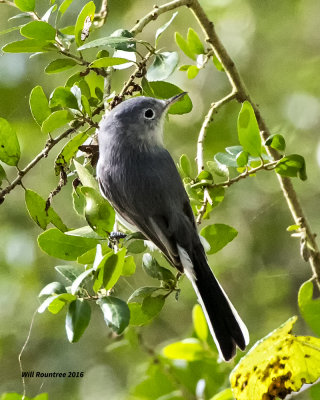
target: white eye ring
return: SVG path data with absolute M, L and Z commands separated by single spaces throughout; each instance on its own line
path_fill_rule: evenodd
M 154 118 L 155 117 L 155 113 L 153 109 L 149 108 L 144 111 L 144 116 L 145 118 L 150 120 Z

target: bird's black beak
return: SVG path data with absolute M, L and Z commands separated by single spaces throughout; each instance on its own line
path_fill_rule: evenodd
M 180 93 L 172 97 L 167 100 L 166 99 L 167 107 L 171 107 L 170 106 L 178 101 L 187 94 L 187 92 L 184 92 Z

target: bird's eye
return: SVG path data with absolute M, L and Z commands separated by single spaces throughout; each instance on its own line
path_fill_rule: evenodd
M 145 118 L 149 119 L 153 119 L 155 115 L 154 111 L 153 110 L 149 108 L 150 109 L 145 110 L 144 115 Z

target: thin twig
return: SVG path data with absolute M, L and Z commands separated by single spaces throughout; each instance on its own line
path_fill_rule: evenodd
M 217 112 L 219 108 L 230 101 L 236 97 L 236 91 L 232 91 L 232 92 L 220 100 L 211 104 L 207 114 L 205 117 L 199 133 L 197 144 L 197 157 L 196 157 L 198 169 L 198 174 L 204 169 L 203 152 L 203 146 L 207 131 L 209 125 L 212 120 L 213 114 Z
M 103 26 L 106 22 L 108 14 L 108 0 L 102 0 L 102 1 L 99 13 L 96 14 L 94 18 L 94 24 L 96 28 L 99 28 Z
M 156 6 L 155 5 L 154 9 L 141 19 L 137 21 L 136 25 L 131 29 L 131 33 L 135 36 L 139 33 L 141 33 L 145 26 L 151 22 L 157 19 L 159 15 L 183 6 L 191 6 L 193 0 L 175 0 L 173 1 L 158 7 Z
M 26 395 L 26 390 L 25 379 L 23 375 L 22 358 L 22 356 L 27 345 L 30 339 L 32 329 L 35 317 L 37 315 L 38 309 L 38 307 L 33 314 L 30 325 L 27 337 L 24 343 L 18 356 L 18 359 L 21 376 L 22 381 L 23 391 L 22 400 L 24 400 Z
M 217 112 L 219 108 L 228 102 L 235 98 L 237 92 L 233 91 L 232 92 L 220 100 L 211 104 L 207 114 L 204 120 L 199 133 L 197 144 L 197 157 L 196 157 L 198 169 L 198 175 L 204 168 L 204 155 L 203 149 L 204 141 L 206 136 L 207 130 L 212 120 L 213 114 Z M 203 203 L 200 209 L 199 209 L 196 221 L 200 225 L 202 218 L 206 211 L 208 202 L 210 198 L 207 187 L 204 190 Z
M 216 187 L 228 187 L 235 183 L 252 175 L 262 170 L 264 170 L 268 171 L 273 170 L 276 166 L 278 162 L 277 160 L 270 162 L 266 164 L 263 163 L 259 166 L 255 168 L 250 169 L 246 169 L 243 173 L 233 178 L 223 182 L 208 185 L 207 187 L 213 188 Z
M 278 162 L 277 160 L 267 163 L 263 163 L 257 167 L 252 169 L 247 168 L 243 173 L 233 178 L 223 182 L 217 183 L 212 183 L 214 184 L 208 183 L 208 184 L 201 182 L 192 185 L 193 188 L 200 187 L 204 187 L 204 196 L 201 208 L 198 211 L 196 220 L 197 224 L 201 224 L 202 219 L 207 209 L 207 206 L 210 201 L 210 196 L 208 192 L 208 188 L 224 187 L 228 187 L 235 183 L 239 182 L 241 180 L 253 175 L 258 172 L 262 170 L 268 171 L 273 170 L 276 166 Z
M 125 95 L 128 94 L 128 91 L 131 86 L 135 87 L 134 86 L 134 81 L 136 78 L 140 78 L 144 76 L 146 72 L 146 65 L 149 59 L 152 55 L 151 51 L 147 53 L 143 60 L 141 60 L 135 70 L 131 75 L 129 79 L 124 85 L 122 89 L 118 95 L 114 97 L 114 98 L 110 104 L 110 108 L 112 109 L 113 108 L 123 100 Z

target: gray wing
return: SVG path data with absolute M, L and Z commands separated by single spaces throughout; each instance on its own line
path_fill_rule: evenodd
M 134 225 L 162 251 L 173 265 L 182 271 L 183 270 L 177 248 L 177 244 L 184 248 L 189 249 L 193 241 L 196 231 L 194 218 L 187 194 L 173 160 L 167 150 L 161 149 L 161 151 L 154 153 L 141 152 L 134 154 L 130 160 L 113 160 L 111 167 L 106 163 L 100 163 L 98 175 L 101 191 L 125 220 Z

